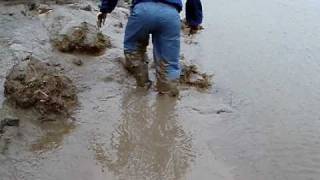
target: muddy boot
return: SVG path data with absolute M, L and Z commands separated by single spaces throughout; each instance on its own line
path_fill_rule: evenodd
M 158 78 L 156 87 L 157 87 L 158 92 L 161 94 L 167 94 L 172 97 L 176 97 L 179 96 L 179 91 L 178 86 L 179 82 L 177 80 L 165 81 L 167 80 L 162 80 Z
M 152 83 L 151 82 L 149 79 L 148 66 L 145 55 L 141 55 L 138 53 L 126 53 L 125 56 L 125 61 L 124 65 L 128 72 L 134 76 L 138 87 L 150 88 Z

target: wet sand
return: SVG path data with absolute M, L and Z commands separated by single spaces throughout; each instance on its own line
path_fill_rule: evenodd
M 78 87 L 80 106 L 73 115 L 75 120 L 72 125 L 65 126 L 58 123 L 39 124 L 33 120 L 37 117 L 33 112 L 13 108 L 4 101 L 2 85 L 0 89 L 1 116 L 14 115 L 21 119 L 21 125 L 17 131 L 9 129 L 13 138 L 7 141 L 6 147 L 0 154 L 0 180 L 23 179 L 29 180 L 86 179 L 175 180 L 195 179 L 208 180 L 289 180 L 316 179 L 320 176 L 319 167 L 320 163 L 319 142 L 319 94 L 320 80 L 317 75 L 319 68 L 317 61 L 320 57 L 319 33 L 320 27 L 317 22 L 320 16 L 319 3 L 315 1 L 277 1 L 259 2 L 252 0 L 241 2 L 216 0 L 203 2 L 206 14 L 205 30 L 194 37 L 183 36 L 182 53 L 186 60 L 198 65 L 207 72 L 215 74 L 213 88 L 207 91 L 201 91 L 191 88 L 183 88 L 179 101 L 158 95 L 153 91 L 145 92 L 135 88 L 132 77 L 127 75 L 118 61 L 122 56 L 122 43 L 123 29 L 116 24 L 126 23 L 127 10 L 119 8 L 111 15 L 102 31 L 111 37 L 113 47 L 101 56 L 72 55 L 61 53 L 52 48 L 50 42 L 51 24 L 60 20 L 61 16 L 67 17 L 60 21 L 76 25 L 83 21 L 95 23 L 95 12 L 80 11 L 63 6 L 54 6 L 54 11 L 49 14 L 38 17 L 26 17 L 20 13 L 23 6 L 5 7 L 0 4 L 1 17 L 0 22 L 0 84 L 4 83 L 6 72 L 22 57 L 32 52 L 35 56 L 47 61 L 60 63 L 64 68 L 65 73 L 72 78 Z M 74 58 L 81 58 L 83 65 L 77 66 L 73 64 Z M 9 12 L 15 12 L 14 16 L 8 16 Z

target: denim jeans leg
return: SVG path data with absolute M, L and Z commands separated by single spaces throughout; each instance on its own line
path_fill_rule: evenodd
M 149 86 L 150 80 L 149 82 L 148 67 L 148 63 L 146 60 L 146 48 L 148 44 L 149 40 L 149 29 L 148 25 L 145 20 L 145 14 L 143 6 L 136 6 L 132 11 L 127 24 L 125 32 L 124 45 L 124 52 L 126 60 L 125 65 L 126 69 L 136 78 L 137 86 L 142 87 Z

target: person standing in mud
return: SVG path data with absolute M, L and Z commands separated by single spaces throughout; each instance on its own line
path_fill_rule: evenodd
M 180 50 L 180 40 L 181 22 L 179 13 L 182 9 L 182 0 L 133 0 L 132 5 L 131 13 L 126 27 L 124 40 L 125 68 L 135 77 L 138 87 L 144 87 L 149 88 L 151 85 L 151 81 L 149 80 L 148 65 L 146 54 L 146 49 L 148 45 L 150 33 L 152 35 L 153 51 L 154 60 L 156 65 L 157 82 L 156 87 L 160 94 L 168 94 L 171 96 L 177 96 L 179 93 L 178 86 L 180 74 L 181 72 L 179 60 Z M 187 0 L 186 5 L 186 20 L 191 29 L 191 33 L 196 33 L 197 30 L 202 22 L 202 5 L 200 0 Z M 97 15 L 99 28 L 104 23 L 108 13 L 112 12 L 117 4 L 118 0 L 101 0 L 102 2 L 100 9 L 100 13 Z

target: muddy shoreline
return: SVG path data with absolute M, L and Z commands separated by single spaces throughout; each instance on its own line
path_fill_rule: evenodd
M 192 64 L 196 64 L 200 70 L 215 75 L 213 88 L 205 91 L 199 91 L 195 88 L 181 87 L 181 98 L 177 101 L 159 97 L 155 91 L 142 92 L 136 89 L 132 78 L 121 67 L 118 59 L 123 59 L 122 41 L 128 10 L 122 7 L 117 8 L 109 17 L 101 31 L 110 37 L 112 47 L 101 56 L 90 56 L 83 54 L 70 54 L 62 53 L 52 47 L 49 37 L 65 25 L 76 26 L 84 22 L 95 24 L 97 1 L 80 1 L 75 4 L 57 4 L 50 0 L 49 7 L 43 6 L 42 13 L 25 11 L 30 8 L 20 4 L 22 1 L 0 1 L 0 117 L 14 117 L 20 120 L 19 126 L 6 126 L 0 141 L 0 179 L 7 180 L 55 180 L 59 179 L 96 180 L 114 179 L 147 180 L 286 180 L 317 180 L 320 176 L 320 137 L 319 109 L 320 105 L 320 80 L 319 75 L 320 43 L 320 2 L 315 0 L 274 0 L 264 1 L 248 0 L 244 1 L 224 0 L 203 1 L 205 13 L 204 24 L 204 31 L 194 36 L 182 35 L 182 46 L 181 57 Z M 72 79 L 78 90 L 79 105 L 73 115 L 74 120 L 61 124 L 55 122 L 39 123 L 37 112 L 13 107 L 4 97 L 3 83 L 11 68 L 31 53 L 37 58 L 52 64 L 60 64 L 64 74 Z M 152 48 L 148 47 L 149 57 L 152 60 Z M 88 3 L 92 9 L 88 11 Z M 150 72 L 152 80 L 154 72 Z
M 134 80 L 121 66 L 119 59 L 123 58 L 122 42 L 124 27 L 129 12 L 127 8 L 118 7 L 108 18 L 106 24 L 102 29 L 103 33 L 110 36 L 112 47 L 104 54 L 97 56 L 75 53 L 66 53 L 60 52 L 53 46 L 50 37 L 65 25 L 76 26 L 84 22 L 95 23 L 96 3 L 91 1 L 62 4 L 50 3 L 39 11 L 34 11 L 30 4 L 24 5 L 17 1 L 15 2 L 0 2 L 0 9 L 1 14 L 0 23 L 0 57 L 1 61 L 0 68 L 0 101 L 2 105 L 0 109 L 0 117 L 13 116 L 20 120 L 19 127 L 5 127 L 5 133 L 1 135 L 0 172 L 1 176 L 4 180 L 19 179 L 86 179 L 90 178 L 97 179 L 160 179 L 164 177 L 168 179 L 184 179 L 191 174 L 187 172 L 195 166 L 194 162 L 207 163 L 201 154 L 208 152 L 206 145 L 194 139 L 193 131 L 198 131 L 192 127 L 193 119 L 200 120 L 202 115 L 209 116 L 216 122 L 231 115 L 237 105 L 230 103 L 230 97 L 228 93 L 222 94 L 215 87 L 202 91 L 187 86 L 183 87 L 180 100 L 174 100 L 164 97 L 159 97 L 154 90 L 144 91 L 135 88 Z M 36 111 L 21 109 L 5 100 L 3 86 L 6 76 L 13 65 L 30 55 L 50 64 L 60 64 L 60 71 L 72 79 L 78 90 L 79 105 L 70 119 L 62 122 L 50 121 L 45 123 L 37 121 L 39 115 Z M 216 168 L 225 169 L 224 165 L 218 162 L 212 162 Z M 194 41 L 191 37 L 185 36 L 186 45 L 193 45 L 187 42 Z M 197 169 L 194 174 L 201 174 L 202 169 Z M 207 102 L 200 102 L 202 98 L 211 99 Z M 92 10 L 81 9 L 90 5 Z M 152 57 L 150 48 L 148 57 Z M 212 105 L 211 100 L 217 102 Z

